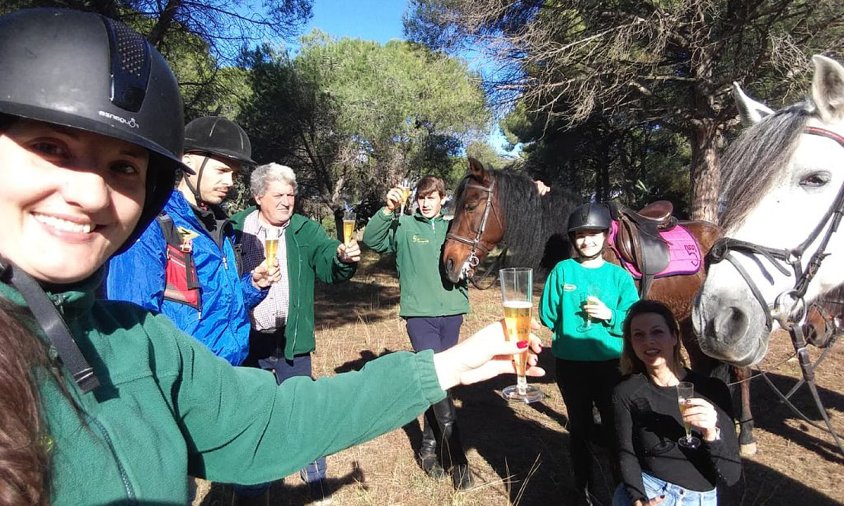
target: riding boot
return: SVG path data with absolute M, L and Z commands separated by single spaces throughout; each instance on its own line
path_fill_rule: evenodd
M 437 438 L 435 431 L 439 434 L 439 427 L 432 407 L 425 411 L 423 421 L 422 442 L 420 447 L 419 456 L 420 465 L 427 475 L 438 479 L 445 476 L 445 471 L 438 460 L 437 449 Z
M 439 441 L 440 460 L 444 469 L 451 473 L 452 480 L 455 490 L 465 490 L 472 487 L 473 479 L 461 441 L 456 418 L 456 410 L 449 393 L 444 400 L 437 403 L 432 406 L 441 433 Z

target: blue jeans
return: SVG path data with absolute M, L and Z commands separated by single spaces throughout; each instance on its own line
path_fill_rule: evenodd
M 650 499 L 665 495 L 665 499 L 660 504 L 660 506 L 717 506 L 717 489 L 713 488 L 712 490 L 704 492 L 693 491 L 682 487 L 659 479 L 643 472 L 642 475 L 646 495 Z M 616 490 L 612 502 L 612 506 L 631 506 L 631 502 L 622 483 Z
M 299 376 L 312 376 L 312 362 L 310 354 L 295 356 L 292 361 L 283 357 L 283 339 L 276 348 L 275 345 L 271 354 L 263 357 L 249 354 L 254 358 L 261 369 L 274 371 L 279 386 L 288 379 Z M 300 470 L 300 478 L 307 483 L 313 483 L 326 479 L 327 464 L 325 457 L 321 457 Z M 271 486 L 270 482 L 256 485 L 235 485 L 234 490 L 237 495 L 244 497 L 254 497 L 261 494 Z M 254 336 L 250 336 L 250 345 L 254 340 Z M 254 330 L 251 334 L 258 334 Z

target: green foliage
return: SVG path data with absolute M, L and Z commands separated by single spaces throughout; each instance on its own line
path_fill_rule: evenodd
M 431 173 L 451 178 L 454 156 L 461 152 L 466 142 L 481 136 L 489 122 L 489 114 L 479 77 L 469 71 L 465 62 L 444 56 L 404 42 L 392 41 L 384 45 L 356 39 L 333 40 L 323 33 L 316 31 L 303 38 L 300 51 L 294 60 L 285 54 L 277 54 L 267 48 L 244 55 L 244 64 L 251 69 L 250 84 L 253 95 L 242 103 L 240 119 L 252 137 L 258 162 L 274 161 L 290 165 L 297 172 L 301 191 L 332 210 L 357 202 L 382 202 L 387 189 L 404 177 L 415 178 Z

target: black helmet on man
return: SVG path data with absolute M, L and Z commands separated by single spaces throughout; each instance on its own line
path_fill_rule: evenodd
M 611 225 L 611 219 L 609 209 L 605 204 L 597 203 L 588 203 L 582 205 L 577 208 L 570 214 L 568 222 L 568 233 L 570 234 L 582 230 L 608 230 Z
M 221 116 L 207 116 L 198 118 L 190 122 L 185 128 L 185 153 L 205 153 L 230 159 L 246 164 L 255 165 L 251 157 L 251 144 L 246 132 L 236 123 Z
M 140 35 L 122 23 L 97 14 L 64 9 L 43 8 L 22 10 L 0 17 L 0 113 L 79 129 L 122 140 L 147 149 L 150 155 L 144 210 L 134 231 L 122 248 L 128 247 L 162 209 L 174 186 L 176 168 L 187 170 L 180 160 L 184 134 L 182 101 L 176 79 L 162 56 Z

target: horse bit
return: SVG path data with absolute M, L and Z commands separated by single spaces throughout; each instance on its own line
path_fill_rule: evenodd
M 467 262 L 470 270 L 474 270 L 481 261 L 475 252 L 480 249 L 484 255 L 488 255 L 494 246 L 488 247 L 482 243 L 481 238 L 485 230 L 486 226 L 492 206 L 492 199 L 496 180 L 493 178 L 489 187 L 468 183 L 465 189 L 472 188 L 487 192 L 486 202 L 480 225 L 474 239 L 472 239 L 449 232 L 446 236 L 446 240 L 453 240 L 470 246 L 471 250 Z
M 832 235 L 836 231 L 844 213 L 844 183 L 842 183 L 837 196 L 818 224 L 805 240 L 794 249 L 777 249 L 727 237 L 719 239 L 711 248 L 707 258 L 710 265 L 725 260 L 729 261 L 737 270 L 765 312 L 767 328 L 771 328 L 773 316 L 770 309 L 759 289 L 740 262 L 732 255 L 735 251 L 761 255 L 769 260 L 771 264 L 785 276 L 791 276 L 784 264 L 791 267 L 795 276 L 795 282 L 792 289 L 784 291 L 776 297 L 774 304 L 776 319 L 782 323 L 787 322 L 789 316 L 799 307 L 801 324 L 806 315 L 804 296 L 809 284 L 819 269 L 822 261 L 828 255 L 824 252 Z M 814 127 L 805 127 L 803 133 L 829 138 L 844 147 L 844 136 L 825 129 Z M 801 264 L 803 254 L 822 232 L 827 223 L 831 223 L 804 271 Z M 785 297 L 790 297 L 794 302 L 789 311 L 783 311 Z

